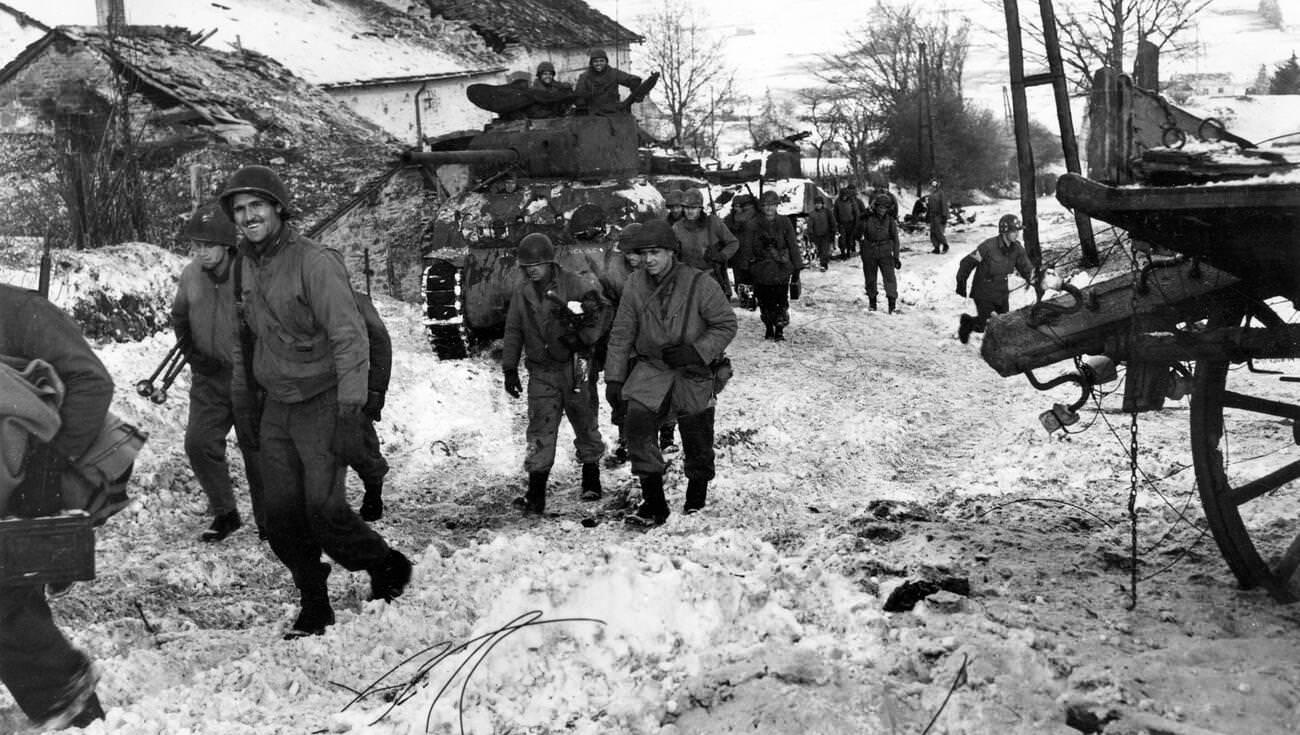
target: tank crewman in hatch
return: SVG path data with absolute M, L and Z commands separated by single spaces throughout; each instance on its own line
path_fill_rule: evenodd
M 607 333 L 611 315 L 598 286 L 559 266 L 551 239 L 542 233 L 531 233 L 521 240 L 517 250 L 517 262 L 526 278 L 512 293 L 507 314 L 502 359 L 505 391 L 516 399 L 524 392 L 518 369 L 521 356 L 525 358 L 529 374 L 525 469 L 529 475 L 527 493 L 513 502 L 526 512 L 540 514 L 545 511 L 547 485 L 554 460 L 561 417 L 567 418 L 573 430 L 577 457 L 582 467 L 581 500 L 597 500 L 603 496 L 598 466 L 605 449 L 599 430 L 598 402 L 585 370 L 579 369 L 592 346 Z
M 967 294 L 967 282 L 973 270 L 974 278 L 969 291 L 978 313 L 973 317 L 964 313 L 960 317 L 958 337 L 962 343 L 968 343 L 971 332 L 983 332 L 990 316 L 995 313 L 1004 315 L 1009 309 L 1009 291 L 1007 278 L 1014 271 L 1030 283 L 1033 269 L 1024 247 L 1020 242 L 1022 226 L 1019 218 L 1013 214 L 1006 214 L 999 219 L 999 234 L 980 243 L 977 248 L 961 260 L 957 274 L 956 293 L 964 298 Z
M 714 476 L 714 425 L 716 401 L 711 363 L 721 355 L 737 334 L 737 319 L 716 281 L 697 270 L 676 262 L 680 245 L 671 227 L 663 219 L 646 222 L 633 238 L 619 240 L 619 250 L 642 252 L 644 266 L 629 276 L 610 335 L 606 377 L 606 397 L 609 402 L 627 401 L 625 420 L 632 472 L 640 478 L 643 503 L 625 519 L 629 525 L 644 527 L 662 525 L 670 514 L 663 487 L 665 462 L 655 440 L 663 418 L 676 414 L 682 436 L 685 474 L 688 480 L 683 513 L 694 513 L 705 507 L 708 485 Z
M 7 456 L 17 442 L 8 433 L 0 432 L 0 515 L 28 518 L 58 514 L 62 509 L 61 492 L 64 472 L 93 445 L 106 419 L 115 388 L 111 377 L 82 334 L 80 326 L 51 302 L 34 292 L 0 283 L 0 354 L 20 361 L 15 373 L 36 360 L 45 361 L 63 383 L 62 403 L 58 407 L 58 429 L 44 441 L 27 439 L 25 452 L 16 457 Z M 67 640 L 53 620 L 43 583 L 0 586 L 0 679 L 20 709 L 44 732 L 71 726 L 85 728 L 106 715 L 95 692 L 99 674 L 90 659 Z M 4 419 L 16 419 L 15 410 L 36 399 L 21 401 L 22 388 L 15 390 L 19 397 L 5 392 Z M 0 421 L 0 428 L 13 428 L 16 423 L 24 434 L 34 421 Z M 12 475 L 15 458 L 23 471 Z
M 535 77 L 532 82 L 531 90 L 542 98 L 532 104 L 526 111 L 528 117 L 533 118 L 562 117 L 572 105 L 573 85 L 567 82 L 557 81 L 554 64 L 549 61 L 543 61 L 538 64 Z M 558 98 L 553 101 L 541 101 L 550 97 Z
M 580 112 L 591 114 L 604 114 L 621 111 L 618 90 L 620 85 L 632 90 L 640 86 L 643 81 L 640 77 L 624 72 L 609 65 L 608 57 L 603 49 L 595 48 L 589 52 L 589 67 L 580 75 L 574 90 L 577 97 L 577 107 Z
M 199 538 L 207 542 L 219 542 L 241 526 L 227 458 L 227 436 L 234 427 L 245 467 L 254 518 L 261 538 L 266 538 L 264 510 L 262 506 L 263 485 L 255 441 L 242 421 L 237 423 L 232 395 L 235 327 L 235 296 L 231 274 L 239 232 L 217 202 L 198 207 L 188 221 L 181 235 L 192 243 L 196 258 L 182 271 L 171 309 L 172 324 L 179 346 L 191 369 L 188 416 L 185 437 L 185 450 L 196 479 L 207 497 L 214 520 Z
M 244 361 L 244 339 L 235 339 L 234 393 L 266 395 L 257 430 L 262 465 L 267 528 L 271 549 L 288 569 L 300 594 L 301 610 L 286 638 L 320 634 L 336 620 L 328 596 L 329 565 L 320 561 L 322 551 L 349 570 L 369 572 L 372 599 L 390 601 L 402 594 L 411 577 L 411 562 L 373 530 L 348 505 L 345 490 L 346 467 L 364 461 L 369 346 L 367 334 L 341 254 L 301 235 L 292 225 L 288 191 L 278 175 L 266 166 L 246 166 L 233 173 L 220 197 L 222 206 L 243 234 L 237 301 L 253 341 L 251 361 Z

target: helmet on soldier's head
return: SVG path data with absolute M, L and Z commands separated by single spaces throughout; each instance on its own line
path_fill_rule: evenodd
M 814 198 L 814 204 L 824 204 L 825 200 L 823 196 L 817 194 Z
M 893 199 L 888 195 L 884 194 L 880 194 L 876 196 L 872 200 L 873 207 L 880 207 L 882 206 L 888 208 L 893 205 Z
M 189 218 L 181 232 L 181 237 L 206 245 L 234 246 L 239 234 L 235 225 L 225 213 L 220 203 L 213 201 L 200 206 Z
M 998 226 L 998 230 L 1001 235 L 1009 232 L 1018 231 L 1023 229 L 1020 219 L 1015 214 L 1006 214 L 999 219 Z
M 668 192 L 665 196 L 665 204 L 667 207 L 680 206 L 684 206 L 683 191 L 674 189 Z
M 277 173 L 268 167 L 259 165 L 251 165 L 240 168 L 227 180 L 226 185 L 219 197 L 221 207 L 228 217 L 233 219 L 231 199 L 237 194 L 245 193 L 254 195 L 280 207 L 282 220 L 294 215 L 289 206 L 289 196 L 287 188 Z
M 618 234 L 617 240 L 620 251 L 626 251 L 626 248 L 623 247 L 624 243 L 629 243 L 635 239 L 643 226 L 640 222 L 632 222 L 625 226 Z
M 516 256 L 517 265 L 521 267 L 546 264 L 555 262 L 555 249 L 549 237 L 541 233 L 531 233 L 522 239 L 517 249 Z
M 760 206 L 779 205 L 780 201 L 779 195 L 774 191 L 769 189 L 769 190 L 764 191 L 760 198 Z
M 623 252 L 633 252 L 644 249 L 657 248 L 667 249 L 676 252 L 680 252 L 680 243 L 671 225 L 665 219 L 655 219 L 644 223 L 627 237 L 619 237 L 618 249 Z
M 589 60 L 602 59 L 608 61 L 608 57 L 605 51 L 600 48 L 592 48 L 589 53 Z
M 554 74 L 555 72 L 555 68 L 551 61 L 542 61 L 537 65 L 536 74 L 539 76 L 544 73 L 548 72 Z
M 687 189 L 682 194 L 682 203 L 684 207 L 703 207 L 703 194 L 697 189 Z
M 734 199 L 732 204 L 733 208 L 739 207 L 750 206 L 754 204 L 754 199 L 752 195 L 744 193 L 737 195 Z

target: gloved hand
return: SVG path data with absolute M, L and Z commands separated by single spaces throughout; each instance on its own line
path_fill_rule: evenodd
M 355 466 L 362 463 L 365 457 L 362 405 L 358 404 L 341 403 L 331 441 L 331 451 L 341 463 L 350 466 Z
M 956 294 L 964 298 L 967 296 L 967 290 L 965 282 L 959 282 L 956 287 Z
M 672 368 L 681 368 L 696 365 L 703 365 L 704 361 L 696 350 L 691 345 L 674 345 L 663 349 L 662 358 L 667 365 Z
M 385 404 L 385 394 L 377 391 L 368 391 L 367 401 L 362 408 L 362 413 L 373 422 L 377 422 L 381 421 L 382 410 Z
M 210 376 L 220 372 L 224 364 L 219 359 L 204 354 L 196 350 L 191 350 L 186 356 L 192 371 L 196 374 Z
M 606 382 L 605 395 L 608 404 L 612 407 L 619 405 L 622 401 L 622 394 L 623 382 Z
M 518 370 L 513 368 L 504 369 L 504 387 L 506 392 L 513 398 L 518 398 L 522 393 L 523 389 Z
M 901 270 L 901 260 L 899 257 L 895 256 L 893 259 L 894 268 L 897 270 Z
M 797 273 L 792 278 L 789 285 L 789 298 L 792 300 L 798 300 L 801 295 L 801 282 Z

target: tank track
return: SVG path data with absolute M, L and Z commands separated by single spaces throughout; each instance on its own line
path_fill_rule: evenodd
M 423 270 L 423 292 L 424 322 L 432 348 L 441 360 L 463 359 L 469 355 L 469 342 L 465 327 L 460 288 L 461 269 L 448 260 L 435 260 Z

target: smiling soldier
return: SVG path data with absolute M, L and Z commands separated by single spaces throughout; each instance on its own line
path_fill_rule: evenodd
M 254 342 L 251 377 L 242 369 L 234 370 L 235 393 L 265 390 L 265 405 L 258 425 L 265 492 L 264 502 L 270 547 L 289 570 L 301 595 L 301 611 L 286 638 L 320 634 L 334 622 L 326 581 L 330 566 L 319 561 L 322 551 L 349 570 L 368 570 L 371 583 L 371 599 L 391 600 L 402 593 L 411 576 L 411 563 L 372 529 L 347 505 L 344 484 L 347 465 L 365 460 L 363 407 L 367 400 L 368 338 L 340 253 L 304 237 L 290 225 L 289 192 L 277 174 L 265 166 L 247 166 L 233 174 L 221 196 L 221 204 L 243 235 L 237 295 Z M 235 366 L 245 366 L 242 340 L 235 340 Z

